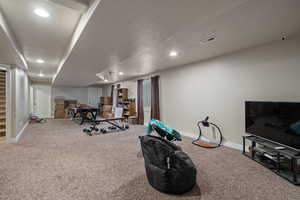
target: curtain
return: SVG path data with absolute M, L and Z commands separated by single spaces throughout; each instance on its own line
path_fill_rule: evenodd
M 137 88 L 137 108 L 138 114 L 137 123 L 141 125 L 145 124 L 144 123 L 144 117 L 143 100 L 143 80 L 138 80 L 137 83 L 138 81 Z
M 111 98 L 113 101 L 114 91 L 114 87 L 116 86 L 112 85 L 111 88 Z
M 151 77 L 151 119 L 155 119 L 160 120 L 160 114 L 159 97 L 159 76 L 154 76 L 156 77 Z

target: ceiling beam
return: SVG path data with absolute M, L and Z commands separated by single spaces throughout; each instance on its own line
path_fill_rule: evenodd
M 71 54 L 71 53 L 73 49 L 77 43 L 80 37 L 88 22 L 92 16 L 98 5 L 100 4 L 101 0 L 92 0 L 90 5 L 87 10 L 81 17 L 78 23 L 77 27 L 76 27 L 71 39 L 66 51 L 58 67 L 57 71 L 52 80 L 52 84 L 54 84 L 55 80 L 56 80 L 57 76 L 61 70 L 63 66 Z
M 20 59 L 22 63 L 22 65 L 27 71 L 28 69 L 28 65 L 26 60 L 24 56 L 18 41 L 15 35 L 9 26 L 6 20 L 4 14 L 3 16 L 1 9 L 0 11 L 0 26 L 3 30 L 5 34 L 13 48 Z
M 84 12 L 88 9 L 90 0 L 47 0 L 49 1 L 71 9 L 76 10 L 80 12 Z

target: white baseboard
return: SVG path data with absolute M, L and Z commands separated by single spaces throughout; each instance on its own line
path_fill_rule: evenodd
M 15 138 L 8 138 L 7 143 L 11 144 L 16 143 L 18 143 L 27 126 L 29 125 L 29 121 L 27 121 L 22 128 Z
M 16 138 L 7 138 L 6 141 L 7 144 L 15 144 L 16 142 Z
M 228 141 L 223 141 L 222 144 L 224 146 L 235 149 L 240 150 L 244 149 L 242 148 L 244 147 L 240 144 L 235 143 Z M 190 133 L 182 131 L 179 131 L 179 133 L 183 136 L 184 136 L 194 139 L 198 138 L 198 135 L 197 135 Z M 209 139 L 205 138 L 206 137 L 201 137 L 202 140 L 209 142 Z
M 228 147 L 242 151 L 243 149 L 243 145 L 241 144 L 234 143 L 232 142 L 227 141 L 223 142 L 223 145 Z
M 198 136 L 194 134 L 182 131 L 177 131 L 183 136 L 184 136 L 194 139 L 196 139 Z
M 18 143 L 27 126 L 29 125 L 29 121 L 27 121 L 24 125 L 21 130 L 16 137 L 16 143 Z

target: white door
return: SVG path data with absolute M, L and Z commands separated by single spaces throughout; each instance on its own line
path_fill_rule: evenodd
M 41 118 L 50 118 L 51 116 L 51 86 L 47 85 L 34 85 L 33 88 L 33 114 Z

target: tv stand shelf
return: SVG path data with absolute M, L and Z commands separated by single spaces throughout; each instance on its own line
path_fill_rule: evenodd
M 299 152 L 287 147 L 283 147 L 276 143 L 257 137 L 253 135 L 248 136 L 243 136 L 243 154 L 249 158 L 259 163 L 285 179 L 296 185 L 300 185 L 300 156 Z M 246 151 L 246 143 L 250 141 L 249 151 L 250 152 Z

